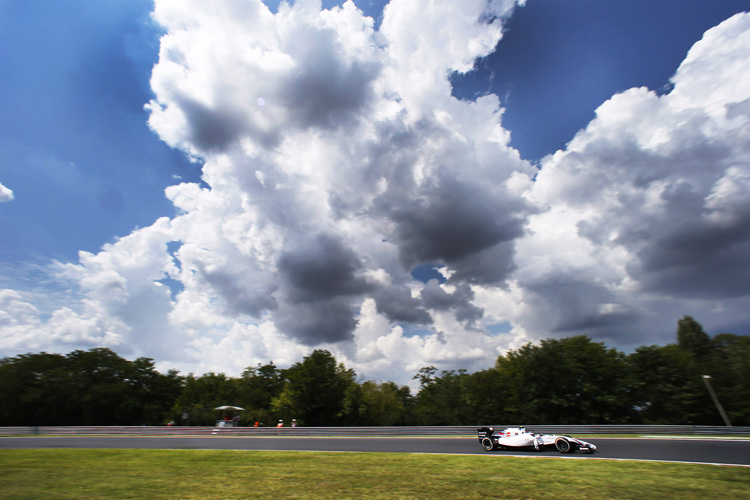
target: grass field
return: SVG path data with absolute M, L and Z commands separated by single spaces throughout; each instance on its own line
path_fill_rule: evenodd
M 750 498 L 750 468 L 721 466 L 594 460 L 374 453 L 337 453 L 171 450 L 0 450 L 0 499 L 297 499 L 521 499 L 638 499 L 682 499 L 689 500 Z

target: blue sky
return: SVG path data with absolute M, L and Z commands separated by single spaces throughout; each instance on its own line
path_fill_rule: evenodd
M 480 101 L 460 113 L 447 99 L 444 110 L 468 138 L 470 123 L 499 122 L 511 139 L 496 152 L 508 169 L 533 177 L 536 169 L 570 172 L 565 160 L 542 159 L 558 150 L 571 152 L 570 141 L 597 116 L 596 110 L 619 93 L 643 86 L 663 97 L 671 92 L 671 80 L 691 48 L 705 32 L 750 7 L 747 1 L 682 0 L 603 2 L 593 0 L 534 0 L 508 10 L 509 2 L 495 2 L 492 8 L 503 9 L 503 37 L 474 61 L 474 70 L 461 73 L 454 62 L 446 62 L 431 91 L 410 80 L 418 69 L 388 64 L 376 48 L 383 40 L 362 49 L 354 66 L 342 65 L 342 83 L 332 80 L 329 88 L 342 85 L 329 103 L 306 108 L 305 92 L 294 98 L 296 109 L 249 124 L 232 114 L 233 105 L 218 110 L 211 124 L 226 119 L 226 134 L 249 133 L 244 139 L 246 160 L 239 161 L 234 150 L 202 149 L 198 119 L 186 105 L 185 131 L 171 113 L 185 103 L 175 97 L 179 86 L 169 75 L 150 85 L 155 64 L 167 71 L 167 60 L 159 61 L 160 36 L 179 32 L 177 16 L 168 9 L 181 9 L 166 1 L 161 26 L 150 17 L 155 4 L 147 0 L 93 2 L 0 0 L 0 185 L 12 191 L 12 200 L 0 203 L 0 287 L 12 291 L 44 313 L 34 322 L 34 336 L 55 330 L 40 295 L 47 281 L 54 296 L 75 280 L 84 280 L 72 288 L 78 298 L 95 296 L 84 276 L 90 265 L 79 260 L 79 250 L 97 255 L 102 247 L 151 227 L 161 216 L 171 219 L 171 232 L 184 213 L 196 214 L 199 195 L 187 188 L 173 189 L 169 199 L 164 189 L 183 183 L 219 193 L 228 170 L 220 167 L 226 162 L 239 173 L 242 162 L 287 165 L 297 157 L 292 151 L 281 153 L 289 130 L 320 130 L 327 140 L 338 129 L 369 120 L 388 106 L 377 101 L 382 78 L 401 91 L 398 103 L 409 114 L 400 132 L 386 131 L 377 144 L 413 144 L 432 120 L 424 104 L 441 92 L 440 74 L 448 78 L 450 95 L 465 101 Z M 651 317 L 656 330 L 675 323 L 681 314 L 743 309 L 749 291 L 718 286 L 681 297 L 677 290 L 685 277 L 677 271 L 661 270 L 659 258 L 674 241 L 664 236 L 664 246 L 654 248 L 633 236 L 657 220 L 622 227 L 618 250 L 596 265 L 616 262 L 623 275 L 604 287 L 602 267 L 589 274 L 566 261 L 571 273 L 544 276 L 537 264 L 519 262 L 517 256 L 525 251 L 542 259 L 544 242 L 529 242 L 523 235 L 561 220 L 532 219 L 535 209 L 519 208 L 528 201 L 550 208 L 554 187 L 516 198 L 514 193 L 480 191 L 474 204 L 465 206 L 461 196 L 490 181 L 467 180 L 459 172 L 435 174 L 434 191 L 367 194 L 349 178 L 331 176 L 325 188 L 336 194 L 327 210 L 337 213 L 318 236 L 294 233 L 289 213 L 273 212 L 277 198 L 263 198 L 250 213 L 287 236 L 283 246 L 277 248 L 277 273 L 254 275 L 266 262 L 259 257 L 240 266 L 254 285 L 245 291 L 241 280 L 228 278 L 234 271 L 228 268 L 193 286 L 213 289 L 206 303 L 223 305 L 212 320 L 195 321 L 182 353 L 172 359 L 123 332 L 136 325 L 118 315 L 118 323 L 86 311 L 86 303 L 62 304 L 62 309 L 91 320 L 101 334 L 81 343 L 8 341 L 0 355 L 33 350 L 36 348 L 63 349 L 89 343 L 132 344 L 131 351 L 191 369 L 197 366 L 189 353 L 204 341 L 218 347 L 238 320 L 244 329 L 273 325 L 277 333 L 299 342 L 290 352 L 303 353 L 319 341 L 289 309 L 297 306 L 300 317 L 334 333 L 324 334 L 320 339 L 335 345 L 350 340 L 363 324 L 370 298 L 383 328 L 429 329 L 438 341 L 453 330 L 485 330 L 488 337 L 498 337 L 496 324 L 507 338 L 485 357 L 476 353 L 487 342 L 478 338 L 466 343 L 474 346 L 454 358 L 434 353 L 424 359 L 447 367 L 466 362 L 480 363 L 505 348 L 549 335 L 581 333 L 624 347 L 668 340 L 672 332 L 620 337 L 615 328 L 642 328 Z M 374 30 L 389 41 L 394 61 L 402 47 L 421 47 L 415 33 L 430 41 L 442 19 L 428 11 L 407 29 L 396 15 L 405 3 L 391 9 L 391 19 L 384 23 L 385 0 L 355 0 L 362 13 L 375 19 Z M 174 295 L 190 286 L 188 236 L 165 236 L 165 254 L 176 260 L 176 268 L 150 280 L 173 285 L 170 313 L 160 313 L 161 323 L 171 322 L 181 307 Z M 363 249 L 347 243 L 365 237 L 342 220 L 355 220 L 341 214 L 368 196 L 369 220 L 390 220 L 372 240 L 393 243 L 392 256 L 369 269 L 369 262 L 378 261 L 381 250 Z M 336 56 L 324 52 L 331 40 L 304 33 L 321 44 L 309 50 L 296 80 L 279 80 L 278 85 L 315 85 L 321 74 L 313 65 L 336 64 Z M 242 91 L 242 81 L 226 83 L 225 96 L 252 96 L 247 100 L 272 109 L 274 91 L 247 74 L 252 84 Z M 652 311 L 623 290 L 630 283 L 642 294 L 660 294 L 654 302 L 664 301 L 663 316 L 654 321 Z M 706 249 L 701 262 L 742 262 L 736 246 Z M 735 314 L 703 318 L 712 328 L 741 328 L 750 325 L 750 318 Z M 371 161 L 390 155 L 421 166 L 423 160 L 405 160 L 393 148 L 361 142 Z M 237 243 L 230 253 L 206 244 L 196 246 L 215 254 L 216 260 L 247 257 L 249 250 Z M 342 347 L 341 355 L 377 376 L 376 361 Z M 253 179 L 242 174 L 232 179 L 243 187 L 255 178 L 266 188 L 275 171 L 258 168 Z M 527 308 L 549 309 L 556 320 L 545 325 L 532 318 L 523 323 Z M 353 135 L 348 141 L 329 143 L 341 156 L 359 150 Z M 583 211 L 575 225 L 581 235 L 599 219 Z M 274 354 L 267 341 L 247 354 L 248 359 L 263 359 Z M 484 116 L 498 107 L 480 97 L 495 94 L 505 111 L 492 117 Z M 713 192 L 707 184 L 703 203 L 735 174 L 716 178 Z M 332 276 L 326 255 L 351 267 Z M 322 304 L 327 318 L 341 318 L 341 324 L 322 320 L 310 304 Z M 276 15 L 277 33 L 298 21 Z M 517 306 L 491 312 L 488 304 L 500 300 Z M 352 36 L 344 22 L 333 21 L 341 37 Z M 374 122 L 378 131 L 392 126 L 394 117 Z M 670 258 L 698 262 L 670 247 Z M 200 10 L 195 3 L 185 4 L 185 18 Z M 278 1 L 266 0 L 271 14 L 281 11 Z M 322 9 L 333 9 L 344 2 L 325 0 Z M 438 278 L 433 287 L 408 282 Z M 360 83 L 369 93 L 345 93 Z M 692 269 L 697 280 L 712 269 Z M 334 102 L 343 92 L 352 100 L 342 104 Z M 498 34 L 468 34 L 484 41 Z M 249 154 L 247 144 L 257 140 L 258 151 Z M 182 88 L 182 99 L 200 96 Z M 480 152 L 476 172 L 486 169 Z M 469 120 L 466 110 L 486 117 Z M 187 86 L 210 77 L 183 80 Z M 447 127 L 438 111 L 434 123 Z M 432 48 L 449 42 L 435 37 Z M 196 264 L 194 276 L 210 264 Z M 490 259 L 497 264 L 493 271 L 484 267 Z M 599 305 L 584 313 L 586 301 Z M 215 222 L 219 225 L 232 218 L 225 214 Z M 501 183 L 489 169 L 486 178 Z M 228 295 L 247 298 L 235 304 Z M 61 265 L 71 272 L 60 278 Z M 246 189 L 251 205 L 255 191 Z M 617 216 L 614 208 L 601 218 Z M 175 43 L 179 50 L 198 50 Z M 252 136 L 264 126 L 266 135 Z M 556 248 L 574 244 L 560 240 Z M 437 154 L 451 156 L 451 147 Z M 511 298 L 508 290 L 523 290 Z M 744 233 L 732 233 L 744 242 Z M 222 2 L 227 9 L 238 7 Z
M 59 2 L 28 2 L 2 1 L 0 21 L 0 64 L 5 70 L 0 86 L 1 126 L 0 166 L 3 183 L 15 192 L 15 202 L 2 206 L 2 258 L 11 262 L 32 257 L 75 260 L 78 250 L 95 251 L 104 243 L 137 227 L 151 224 L 156 216 L 171 213 L 171 207 L 163 195 L 163 188 L 174 182 L 173 175 L 196 179 L 200 171 L 186 160 L 184 155 L 167 147 L 148 129 L 143 105 L 150 97 L 149 74 L 158 57 L 158 28 L 149 21 L 150 1 L 93 3 L 85 1 Z
M 465 98 L 473 93 L 489 91 L 500 95 L 507 109 L 502 123 L 512 131 L 512 145 L 521 151 L 524 158 L 536 160 L 559 149 L 594 117 L 594 110 L 612 95 L 630 88 L 644 86 L 656 91 L 663 91 L 688 50 L 708 29 L 734 14 L 750 8 L 750 3 L 743 1 L 664 0 L 660 1 L 636 0 L 625 2 L 585 0 L 560 1 L 542 0 L 528 2 L 525 7 L 517 10 L 507 25 L 507 32 L 495 52 L 477 63 L 476 72 L 453 79 L 456 95 Z

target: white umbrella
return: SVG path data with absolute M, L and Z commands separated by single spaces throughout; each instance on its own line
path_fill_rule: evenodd
M 214 409 L 217 410 L 231 410 L 244 411 L 244 408 L 239 407 L 235 406 L 221 406 Z

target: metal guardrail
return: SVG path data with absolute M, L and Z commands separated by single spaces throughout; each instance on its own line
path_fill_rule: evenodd
M 392 427 L 231 427 L 167 426 L 58 426 L 0 427 L 0 435 L 6 436 L 51 435 L 118 435 L 151 436 L 184 435 L 265 437 L 272 436 L 303 437 L 344 436 L 400 437 L 413 436 L 464 436 L 476 438 L 476 429 L 482 425 L 474 426 L 414 426 Z M 535 432 L 554 434 L 628 434 L 651 435 L 727 435 L 750 436 L 750 427 L 724 426 L 659 425 L 526 425 L 527 428 Z M 513 427 L 518 424 L 489 425 L 498 428 Z

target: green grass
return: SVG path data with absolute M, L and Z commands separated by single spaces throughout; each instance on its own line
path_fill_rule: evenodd
M 689 500 L 750 498 L 750 468 L 721 466 L 594 460 L 569 460 L 553 458 L 520 458 L 493 456 L 466 456 L 377 453 L 337 453 L 171 450 L 0 450 L 0 499 L 237 499 L 470 499 L 498 498 L 509 499 L 684 499 Z

